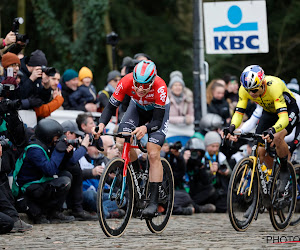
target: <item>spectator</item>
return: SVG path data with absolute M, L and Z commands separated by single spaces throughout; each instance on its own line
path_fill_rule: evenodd
M 208 177 L 209 177 L 202 162 L 204 157 L 205 149 L 204 143 L 201 139 L 197 138 L 191 138 L 186 144 L 186 150 L 189 150 L 191 152 L 191 156 L 187 161 L 187 172 L 190 178 L 190 184 L 189 182 L 190 190 L 189 194 L 196 205 L 194 205 L 195 209 L 195 212 L 202 213 L 211 213 L 216 211 L 216 207 L 212 204 L 215 200 L 215 190 L 212 185 Z
M 238 101 L 238 92 L 240 84 L 236 76 L 231 76 L 233 75 L 226 74 L 223 79 L 225 81 L 226 85 L 225 98 L 229 104 L 230 114 L 232 116 L 235 110 L 236 105 Z
M 74 92 L 70 94 L 69 99 L 69 101 L 72 107 L 80 107 L 84 106 L 88 103 L 89 110 L 86 111 L 92 112 L 96 112 L 97 110 L 97 106 L 95 103 L 97 102 L 96 91 L 95 87 L 92 83 L 93 77 L 92 71 L 88 68 L 86 67 L 82 67 L 79 72 L 79 81 L 80 81 L 78 85 L 79 87 Z
M 1 81 L 3 86 L 8 86 L 3 89 L 1 96 L 11 100 L 21 99 L 21 94 L 20 81 L 18 76 L 22 75 L 23 77 L 23 73 L 19 70 L 20 63 L 21 63 L 19 58 L 15 54 L 8 52 L 2 57 L 2 58 L 1 62 L 4 68 L 5 72 L 5 76 L 3 76 L 0 80 Z M 31 109 L 35 107 L 39 107 L 43 103 L 41 99 L 38 97 L 34 97 L 32 96 L 27 99 L 22 99 L 21 102 L 21 108 L 24 109 Z M 6 74 L 6 70 L 10 67 L 14 68 L 13 69 L 13 76 L 11 77 L 7 77 Z M 12 90 L 12 85 L 14 85 L 14 90 Z
M 14 206 L 14 201 L 7 176 L 8 172 L 10 172 L 11 166 L 7 171 L 5 164 L 12 164 L 13 162 L 7 163 L 3 164 L 2 151 L 2 147 L 0 143 L 0 200 L 0 234 L 3 234 L 11 232 L 24 232 L 32 229 L 32 226 L 28 224 L 21 220 L 15 207 Z M 9 160 L 6 157 L 5 160 Z
M 207 92 L 207 98 L 208 110 L 206 110 L 210 113 L 214 113 L 220 115 L 222 118 L 225 126 L 229 124 L 231 116 L 230 117 L 229 105 L 227 101 L 225 100 L 224 96 L 225 92 L 224 81 L 222 80 L 213 80 L 212 82 L 211 89 L 211 93 Z M 222 82 L 222 83 L 219 82 L 223 81 Z
M 76 117 L 76 122 L 79 129 L 80 130 L 87 134 L 92 134 L 92 129 L 96 126 L 92 115 L 88 113 L 84 113 L 82 114 L 78 114 L 77 119 Z
M 97 192 L 99 181 L 100 176 L 101 176 L 108 161 L 115 157 L 120 156 L 118 149 L 116 147 L 112 136 L 104 135 L 106 136 L 101 136 L 102 141 L 104 150 L 103 155 L 96 147 L 89 147 L 88 154 L 84 157 L 80 159 L 80 165 L 83 171 L 84 180 L 83 185 L 84 208 L 90 211 L 97 212 Z M 104 195 L 104 201 L 106 210 L 104 212 L 107 217 L 114 218 L 118 218 L 124 216 L 124 211 L 119 209 L 116 204 L 108 199 L 108 195 Z
M 107 84 L 104 90 L 98 92 L 98 97 L 100 104 L 99 108 L 99 112 L 102 112 L 105 106 L 108 104 L 109 100 L 109 99 L 115 90 L 121 78 L 121 74 L 119 71 L 115 70 L 109 72 L 107 78 Z
M 5 47 L 8 45 L 9 45 L 16 42 L 16 36 L 14 32 L 10 31 L 6 36 L 5 38 L 6 39 L 0 38 L 0 49 L 1 49 Z
M 288 88 L 292 91 L 298 94 L 299 94 L 299 86 L 298 82 L 296 78 L 292 78 L 288 84 L 287 85 Z
M 169 89 L 170 89 L 169 93 L 170 103 L 170 117 L 169 122 L 175 124 L 182 124 L 189 125 L 193 123 L 194 121 L 193 95 L 192 91 L 185 87 L 185 84 L 182 77 L 182 73 L 179 71 L 173 71 L 170 75 Z
M 12 190 L 14 195 L 17 199 L 17 204 L 19 209 L 27 214 L 36 224 L 49 223 L 49 219 L 51 223 L 70 222 L 76 219 L 72 216 L 67 216 L 62 213 L 62 206 L 65 200 L 71 184 L 71 174 L 66 171 L 59 171 L 59 166 L 62 161 L 66 151 L 70 151 L 72 148 L 67 146 L 66 141 L 60 138 L 63 134 L 63 128 L 57 121 L 50 119 L 44 119 L 39 121 L 35 129 L 35 134 L 30 143 L 25 149 L 23 157 L 18 159 L 13 175 L 13 183 Z
M 71 94 L 77 90 L 79 81 L 78 76 L 78 72 L 72 69 L 68 69 L 63 73 L 62 77 L 62 81 L 60 83 L 61 85 L 62 95 L 64 99 L 63 108 L 69 110 L 80 110 L 85 111 L 85 109 L 84 105 L 83 105 L 79 107 L 73 107 L 70 102 L 69 97 Z
M 228 184 L 229 186 L 229 180 L 231 173 L 231 168 L 230 168 L 225 155 L 221 152 L 219 150 L 221 142 L 221 138 L 219 134 L 215 131 L 211 131 L 206 134 L 204 139 L 205 149 L 204 162 L 204 166 L 208 174 L 209 178 L 208 178 L 213 185 L 216 191 L 216 198 L 215 203 L 217 212 L 226 212 L 227 207 L 226 207 Z
M 22 99 L 26 99 L 32 96 L 38 96 L 42 101 L 46 103 L 49 99 L 51 94 L 51 88 L 45 88 L 41 83 L 42 75 L 42 71 L 41 66 L 47 66 L 48 63 L 45 54 L 40 50 L 36 50 L 32 52 L 30 58 L 24 57 L 21 61 L 21 71 L 23 74 L 20 85 L 21 97 Z
M 58 86 L 60 75 L 57 71 L 54 75 L 47 75 L 43 72 L 42 79 L 42 85 L 46 88 L 50 88 L 51 90 L 51 95 L 47 103 L 44 104 L 39 107 L 34 108 L 38 120 L 50 116 L 52 112 L 58 109 L 63 105 L 64 99 L 62 96 L 61 90 L 58 87 Z
M 98 218 L 90 214 L 83 210 L 83 194 L 82 183 L 83 179 L 82 175 L 82 171 L 79 164 L 79 160 L 84 157 L 90 144 L 89 139 L 89 135 L 85 135 L 85 138 L 83 132 L 78 130 L 77 124 L 73 121 L 67 120 L 61 124 L 68 143 L 71 141 L 70 146 L 71 144 L 73 149 L 68 153 L 66 153 L 62 162 L 60 165 L 60 170 L 68 171 L 72 174 L 71 187 L 67 196 L 67 206 L 71 211 L 71 215 L 73 215 L 76 220 L 84 221 L 91 220 L 95 220 Z M 77 144 L 79 136 L 84 137 L 80 146 L 78 142 Z
M 151 60 L 150 56 L 144 53 L 138 53 L 134 55 L 133 59 L 140 61 L 145 60 Z

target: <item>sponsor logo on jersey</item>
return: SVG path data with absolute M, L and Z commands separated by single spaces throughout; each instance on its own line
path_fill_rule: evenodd
M 160 95 L 160 100 L 165 103 L 167 95 L 167 93 L 165 91 L 164 86 L 161 86 L 157 91 Z
M 123 87 L 122 82 L 120 82 L 117 87 L 114 93 L 116 94 L 114 95 L 118 95 L 121 89 L 123 89 Z

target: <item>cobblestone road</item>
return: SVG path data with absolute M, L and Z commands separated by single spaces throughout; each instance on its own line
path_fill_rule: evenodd
M 300 240 L 300 227 L 290 227 L 284 232 L 276 232 L 272 226 L 267 213 L 259 216 L 258 220 L 253 222 L 249 229 L 245 232 L 236 232 L 232 227 L 229 221 L 227 214 L 198 214 L 191 216 L 172 216 L 167 228 L 162 234 L 156 235 L 151 233 L 148 229 L 145 222 L 138 219 L 131 219 L 124 235 L 119 238 L 107 238 L 103 233 L 98 222 L 74 222 L 67 224 L 39 225 L 35 225 L 32 231 L 24 233 L 9 234 L 0 236 L 0 249 L 98 249 L 102 248 L 109 249 L 201 249 L 294 249 L 300 249 L 300 243 L 273 244 L 273 239 L 285 242 L 289 239 Z

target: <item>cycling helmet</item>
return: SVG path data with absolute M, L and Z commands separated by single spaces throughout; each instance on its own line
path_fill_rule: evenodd
M 155 65 L 152 61 L 148 60 L 144 60 L 140 62 L 134 67 L 133 74 L 133 76 L 135 81 L 142 84 L 146 84 L 152 82 L 154 82 L 153 81 L 157 74 L 156 66 Z
M 35 129 L 35 134 L 38 139 L 47 145 L 49 145 L 52 141 L 54 136 L 58 136 L 59 137 L 63 135 L 63 128 L 60 123 L 59 124 L 56 120 L 50 119 L 41 119 L 43 120 L 39 121 Z
M 242 85 L 245 89 L 251 89 L 260 87 L 265 76 L 264 71 L 259 65 L 251 65 L 247 67 L 246 67 L 242 73 L 240 79 L 240 81 Z
M 202 140 L 198 138 L 192 138 L 188 140 L 185 146 L 186 149 L 191 150 L 198 150 L 205 151 L 205 146 L 203 140 Z

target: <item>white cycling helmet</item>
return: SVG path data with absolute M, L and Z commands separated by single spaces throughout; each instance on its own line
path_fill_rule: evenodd
M 264 71 L 259 65 L 251 65 L 247 67 L 246 67 L 242 73 L 240 78 L 240 82 L 245 89 L 252 89 L 260 87 L 265 76 Z

